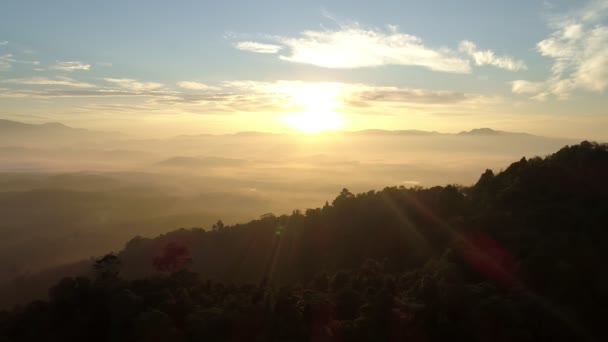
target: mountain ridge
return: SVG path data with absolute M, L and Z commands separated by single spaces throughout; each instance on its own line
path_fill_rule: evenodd
M 24 139 L 32 141 L 38 141 L 42 142 L 50 140 L 54 140 L 66 142 L 85 140 L 118 139 L 124 139 L 126 135 L 119 132 L 112 132 L 91 130 L 83 128 L 72 127 L 59 122 L 48 122 L 36 124 L 3 119 L 0 119 L 0 142 L 2 142 L 2 138 L 7 139 L 12 142 L 16 139 Z
M 259 341 L 273 340 L 310 341 L 305 328 L 321 316 L 326 329 L 350 342 L 394 340 L 380 334 L 395 330 L 385 322 L 396 322 L 406 336 L 422 331 L 433 338 L 424 341 L 484 341 L 488 340 L 521 341 L 600 341 L 606 335 L 604 316 L 597 312 L 608 306 L 605 272 L 600 272 L 608 255 L 606 234 L 608 182 L 608 145 L 587 142 L 565 147 L 546 157 L 522 158 L 496 174 L 488 169 L 473 186 L 393 187 L 353 194 L 345 188 L 330 203 L 285 215 L 262 214 L 260 218 L 241 224 L 226 225 L 220 220 L 208 228 L 181 228 L 150 238 L 134 237 L 117 253 L 55 269 L 69 274 L 42 273 L 39 278 L 22 277 L 2 290 L 5 294 L 24 293 L 31 284 L 48 289 L 48 297 L 0 314 L 0 329 L 28 342 L 31 330 L 43 337 L 60 336 L 56 340 L 69 340 L 76 329 L 82 329 L 80 340 L 104 341 L 118 330 L 127 339 L 140 329 L 148 330 L 162 322 L 161 329 L 199 335 L 194 340 L 231 341 L 243 322 L 253 322 L 274 332 L 277 326 L 294 327 L 265 340 L 266 333 L 258 331 Z M 118 319 L 125 329 L 115 330 Z M 88 322 L 96 323 L 93 333 Z
M 545 137 L 523 132 L 513 132 L 484 127 L 457 132 L 443 132 L 412 129 L 400 129 L 396 130 L 378 129 L 352 130 L 354 131 L 342 130 L 334 130 L 322 131 L 317 134 L 360 136 L 431 136 L 436 135 L 451 136 L 490 136 L 523 135 L 533 137 Z M 60 122 L 30 123 L 4 119 L 0 119 L 0 132 L 5 133 L 9 130 L 27 130 L 31 131 L 49 129 L 58 130 L 95 134 L 108 134 L 126 137 L 125 133 L 113 131 L 99 131 L 82 128 L 73 127 Z M 304 133 L 299 133 L 295 134 L 272 132 L 256 131 L 239 131 L 234 133 L 220 134 L 211 134 L 207 133 L 195 134 L 182 134 L 169 137 L 169 139 L 183 139 L 205 137 L 223 136 L 246 137 L 283 136 L 295 135 L 296 136 L 307 136 L 310 134 Z

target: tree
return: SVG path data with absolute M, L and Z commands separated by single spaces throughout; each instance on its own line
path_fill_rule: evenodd
M 161 255 L 154 258 L 153 260 L 153 264 L 157 271 L 166 272 L 172 273 L 180 269 L 192 261 L 190 253 L 187 247 L 183 245 L 174 242 L 170 242 L 164 246 L 163 250 Z
M 224 229 L 225 227 L 225 226 L 222 220 L 218 220 L 212 227 L 212 231 L 220 231 Z
M 96 260 L 93 266 L 94 270 L 96 274 L 96 278 L 104 280 L 117 278 L 119 273 L 120 273 L 121 263 L 120 259 L 114 254 L 110 253 L 101 258 Z

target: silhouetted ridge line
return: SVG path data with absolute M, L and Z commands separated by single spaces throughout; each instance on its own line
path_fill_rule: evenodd
M 608 257 L 608 145 L 586 142 L 561 149 L 548 157 L 523 158 L 497 174 L 488 169 L 474 186 L 392 187 L 356 194 L 345 189 L 330 203 L 320 207 L 278 216 L 268 213 L 246 224 L 226 225 L 220 221 L 208 229 L 196 228 L 175 230 L 153 239 L 137 237 L 129 241 L 122 252 L 97 259 L 88 277 L 65 278 L 50 289 L 48 301 L 38 301 L 0 315 L 0 333 L 16 341 L 37 339 L 102 341 L 147 339 L 230 341 L 236 339 L 264 341 L 292 340 L 387 341 L 399 340 L 455 341 L 497 340 L 540 341 L 605 340 L 604 315 L 600 314 L 608 305 L 605 288 L 606 274 L 600 271 Z

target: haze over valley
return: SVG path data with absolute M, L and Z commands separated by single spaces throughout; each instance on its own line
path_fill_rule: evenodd
M 153 0 L 59 1 L 25 0 L 2 3 L 0 11 L 0 342 L 69 341 L 227 341 L 361 342 L 404 341 L 596 341 L 607 340 L 608 275 L 601 271 L 608 258 L 608 0 L 421 1 L 417 0 L 346 1 L 168 1 Z
M 353 191 L 364 191 L 392 186 L 410 187 L 454 184 L 471 185 L 487 167 L 498 171 L 520 157 L 543 156 L 576 140 L 540 137 L 527 134 L 478 129 L 456 134 L 444 134 L 435 132 L 374 130 L 351 132 L 328 132 L 314 136 L 247 132 L 224 135 L 181 136 L 164 139 L 133 139 L 124 134 L 98 132 L 72 128 L 58 123 L 35 125 L 1 121 L 0 149 L 2 232 L 0 278 L 7 279 L 52 266 L 118 250 L 132 237 L 138 235 L 152 237 L 171 229 L 182 227 L 209 227 L 219 219 L 227 223 L 245 222 L 266 213 L 283 214 L 320 206 L 347 187 Z

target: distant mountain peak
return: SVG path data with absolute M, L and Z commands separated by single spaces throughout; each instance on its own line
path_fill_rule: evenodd
M 51 129 L 81 130 L 86 130 L 84 129 L 71 127 L 59 122 L 34 123 L 28 123 L 4 119 L 0 119 L 0 128 L 9 129 L 28 129 L 32 130 Z
M 73 128 L 59 122 L 47 122 L 39 125 L 40 126 L 50 127 L 57 128 Z
M 173 167 L 221 167 L 240 166 L 249 162 L 243 159 L 239 159 L 220 157 L 197 157 L 179 156 L 175 156 L 161 161 L 156 164 L 160 166 Z
M 485 127 L 483 128 L 476 128 L 469 131 L 462 131 L 457 134 L 461 135 L 498 135 L 502 134 L 507 133 L 507 132 L 495 130 L 490 128 Z
M 21 142 L 27 145 L 33 142 L 46 144 L 50 141 L 67 143 L 65 142 L 71 142 L 104 139 L 113 139 L 123 137 L 121 133 L 114 132 L 94 131 L 83 128 L 77 128 L 71 127 L 59 122 L 35 123 L 27 123 L 3 119 L 0 119 L 0 139 L 0 143 L 7 142 L 14 144 L 17 142 Z
M 531 136 L 531 134 L 519 132 L 512 132 L 490 129 L 492 128 L 483 127 L 485 128 L 476 128 L 469 131 L 462 131 L 458 133 L 457 134 L 457 135 L 480 136 L 488 136 L 509 135 L 522 135 Z

